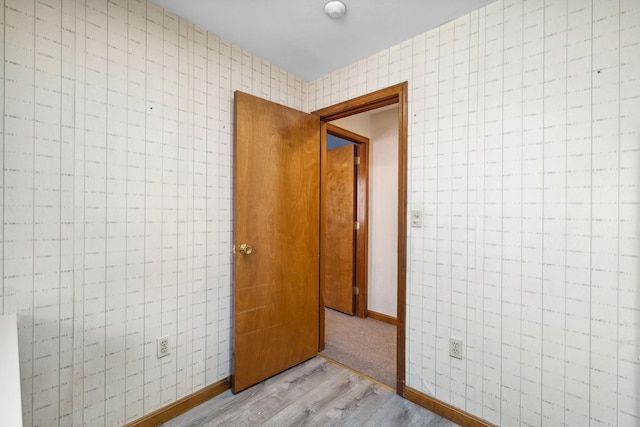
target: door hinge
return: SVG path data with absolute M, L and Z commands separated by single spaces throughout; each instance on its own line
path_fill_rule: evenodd
M 354 164 L 356 165 L 360 165 L 361 160 L 360 156 L 355 156 L 354 159 Z
M 358 221 L 354 221 L 353 225 L 353 229 L 355 230 L 359 230 L 360 226 L 359 222 Z
M 355 286 L 353 288 L 353 294 L 355 295 L 359 295 L 359 288 Z

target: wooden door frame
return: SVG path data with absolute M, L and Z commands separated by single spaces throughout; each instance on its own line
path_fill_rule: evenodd
M 354 286 L 359 289 L 355 300 L 355 315 L 361 318 L 365 318 L 367 313 L 367 300 L 368 284 L 367 280 L 368 252 L 368 213 L 369 179 L 368 159 L 369 147 L 369 139 L 350 131 L 334 125 L 326 122 L 326 133 L 351 142 L 358 146 L 358 155 L 361 159 L 357 170 L 356 181 L 355 206 L 357 214 L 356 219 L 361 227 L 356 231 L 357 237 L 354 242 L 355 246 Z M 323 172 L 321 172 L 321 208 L 324 209 L 325 201 L 325 187 L 326 183 Z M 323 222 L 321 226 L 321 243 L 324 235 Z M 320 285 L 321 293 L 324 287 L 321 277 Z M 321 149 L 326 150 L 326 142 Z
M 397 381 L 396 392 L 401 396 L 405 397 L 406 353 L 406 295 L 407 219 L 407 161 L 408 133 L 408 83 L 404 82 L 399 84 L 342 102 L 328 107 L 317 110 L 310 113 L 320 117 L 322 127 L 326 126 L 327 122 L 376 109 L 394 104 L 398 104 L 398 235 L 397 250 L 398 254 L 397 269 L 397 344 L 396 348 L 397 372 Z M 324 348 L 324 314 L 322 297 L 320 300 L 320 307 L 319 342 L 320 348 Z M 326 155 L 326 150 L 321 150 L 321 177 Z M 326 141 L 322 140 L 321 145 L 326 148 Z M 321 244 L 320 257 L 324 256 Z M 321 137 L 325 139 L 325 133 L 321 132 Z

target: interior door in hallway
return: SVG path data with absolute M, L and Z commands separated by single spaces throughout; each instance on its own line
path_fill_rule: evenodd
M 355 254 L 354 223 L 356 219 L 356 194 L 355 167 L 356 149 L 355 144 L 350 143 L 345 145 L 327 149 L 326 157 L 325 210 L 325 220 L 323 237 L 326 249 L 326 253 L 321 262 L 321 280 L 323 284 L 323 300 L 325 306 L 351 315 L 355 314 Z
M 319 301 L 320 125 L 318 117 L 240 92 L 235 92 L 235 114 L 234 253 L 235 276 L 234 289 L 232 391 L 238 392 L 316 355 L 318 350 Z

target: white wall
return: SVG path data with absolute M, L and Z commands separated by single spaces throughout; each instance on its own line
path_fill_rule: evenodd
M 363 113 L 335 120 L 330 123 L 334 125 L 350 131 L 370 139 L 371 134 L 371 130 L 370 115 Z
M 394 109 L 370 115 L 371 128 L 370 147 L 369 231 L 368 284 L 368 310 L 394 317 L 397 317 L 397 278 L 398 180 L 398 109 Z
M 369 178 L 370 182 L 369 195 L 368 285 L 368 310 L 394 317 L 397 316 L 397 196 L 398 160 L 398 131 L 397 108 L 373 114 L 363 113 L 336 120 L 330 123 L 369 138 Z
M 303 81 L 143 0 L 46 0 L 40 1 L 0 0 L 2 25 L 0 81 L 2 125 L 2 208 L 0 212 L 3 256 L 0 313 L 18 314 L 24 425 L 98 425 L 119 426 L 230 375 L 232 192 L 232 93 L 236 88 L 301 110 L 304 106 Z M 172 356 L 156 359 L 156 338 L 168 334 L 173 341 Z
M 640 424 L 639 386 L 640 279 L 640 2 L 633 0 L 584 2 L 556 0 L 502 0 L 310 83 L 308 105 L 310 111 L 404 81 L 409 81 L 409 210 L 423 210 L 423 229 L 408 228 L 407 351 L 407 385 L 500 425 L 591 425 L 634 426 Z M 464 340 L 464 359 L 460 361 L 447 356 L 450 335 Z
M 0 369 L 3 373 L 0 377 L 0 412 L 2 415 L 2 424 L 7 427 L 23 427 L 21 393 L 20 366 L 16 314 L 0 316 L 0 341 L 2 344 L 2 350 L 0 353 Z

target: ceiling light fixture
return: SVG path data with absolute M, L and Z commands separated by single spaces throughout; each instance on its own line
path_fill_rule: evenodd
M 343 16 L 346 12 L 346 5 L 342 1 L 338 0 L 331 0 L 326 3 L 324 7 L 324 11 L 329 17 L 333 19 L 337 19 Z

